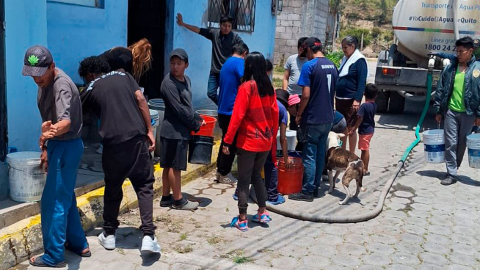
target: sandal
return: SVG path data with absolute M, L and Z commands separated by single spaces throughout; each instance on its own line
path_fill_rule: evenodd
M 84 249 L 83 249 L 81 253 L 78 253 L 72 249 L 70 247 L 68 244 L 65 244 L 65 249 L 71 252 L 76 254 L 81 257 L 91 257 L 92 254 L 90 250 L 89 245 Z
M 67 266 L 65 261 L 60 262 L 54 265 L 49 265 L 44 262 L 41 255 L 37 257 L 32 257 L 29 261 L 30 265 L 37 267 L 42 267 L 59 268 L 63 268 Z

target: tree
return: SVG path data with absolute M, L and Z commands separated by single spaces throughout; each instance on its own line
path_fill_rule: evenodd
M 381 24 L 385 23 L 387 17 L 388 9 L 387 5 L 386 0 L 380 0 L 380 8 L 379 23 L 381 23 Z

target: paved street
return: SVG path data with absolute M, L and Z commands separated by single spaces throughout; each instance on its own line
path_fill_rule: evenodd
M 460 171 L 460 182 L 448 187 L 440 186 L 440 180 L 444 175 L 444 164 L 425 164 L 423 157 L 423 145 L 419 144 L 408 160 L 407 166 L 395 183 L 385 203 L 383 212 L 376 218 L 366 222 L 351 224 L 331 224 L 307 222 L 288 218 L 272 213 L 273 220 L 267 228 L 249 222 L 250 230 L 245 233 L 229 227 L 230 220 L 238 213 L 236 203 L 232 198 L 234 186 L 213 183 L 213 172 L 183 187 L 184 192 L 201 203 L 201 208 L 195 212 L 183 212 L 159 207 L 157 199 L 154 216 L 158 227 L 157 236 L 162 246 L 162 257 L 140 256 L 141 233 L 137 229 L 139 225 L 139 214 L 136 210 L 121 216 L 122 227 L 117 232 L 117 250 L 107 251 L 97 244 L 96 235 L 101 232 L 100 228 L 88 233 L 93 257 L 81 259 L 71 253 L 67 254 L 68 269 L 102 270 L 113 269 L 183 269 L 354 269 L 480 269 L 480 252 L 478 248 L 480 237 L 478 223 L 480 216 L 480 182 L 477 182 L 479 173 L 468 167 L 467 157 Z M 394 169 L 404 150 L 414 139 L 413 129 L 419 116 L 421 104 L 409 103 L 403 115 L 377 115 L 377 130 L 372 142 L 371 176 L 364 178 L 364 185 L 368 191 L 360 193 L 359 199 L 351 199 L 348 205 L 338 206 L 338 201 L 344 197 L 343 190 L 336 190 L 332 195 L 325 195 L 311 203 L 286 202 L 282 207 L 326 215 L 348 215 L 365 213 L 376 206 L 379 194 Z M 258 207 L 251 203 L 248 211 L 250 219 Z M 426 125 L 431 128 L 435 126 L 430 112 Z M 25 262 L 16 269 L 36 269 Z M 326 190 L 324 181 L 322 190 Z

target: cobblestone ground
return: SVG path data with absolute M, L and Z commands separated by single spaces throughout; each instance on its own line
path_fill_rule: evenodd
M 273 220 L 268 228 L 249 222 L 250 229 L 246 234 L 228 226 L 231 218 L 237 214 L 236 202 L 232 198 L 234 186 L 213 183 L 213 173 L 191 183 L 183 188 L 184 192 L 201 203 L 201 208 L 195 212 L 184 212 L 162 208 L 155 202 L 155 219 L 158 227 L 157 235 L 162 246 L 162 257 L 140 257 L 141 234 L 137 229 L 139 225 L 139 214 L 136 210 L 121 216 L 122 227 L 117 232 L 117 250 L 107 252 L 97 242 L 98 229 L 88 234 L 93 257 L 81 259 L 71 254 L 67 255 L 68 269 L 173 269 L 340 269 L 480 269 L 480 252 L 477 247 L 480 240 L 478 223 L 480 215 L 480 184 L 477 171 L 469 168 L 466 160 L 460 171 L 460 181 L 454 185 L 445 187 L 438 182 L 445 176 L 443 164 L 428 164 L 424 162 L 421 143 L 411 155 L 405 168 L 389 193 L 382 212 L 378 217 L 369 221 L 355 224 L 331 224 L 307 222 L 288 218 L 272 213 Z M 295 211 L 305 211 L 330 215 L 348 215 L 365 213 L 376 206 L 379 194 L 404 150 L 414 138 L 413 129 L 420 113 L 420 104 L 410 104 L 403 115 L 383 115 L 377 117 L 378 126 L 372 144 L 371 176 L 364 178 L 364 185 L 368 190 L 360 194 L 359 199 L 351 200 L 348 205 L 339 206 L 338 201 L 344 197 L 343 191 L 337 189 L 334 193 L 317 199 L 312 203 L 295 203 L 288 201 L 282 206 Z M 251 203 L 248 211 L 250 219 L 258 207 Z M 431 113 L 425 126 L 434 127 Z M 27 269 L 27 263 L 23 263 L 19 268 Z

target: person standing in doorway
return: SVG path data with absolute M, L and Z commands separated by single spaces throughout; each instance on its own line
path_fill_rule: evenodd
M 282 89 L 287 90 L 290 95 L 298 95 L 301 99 L 302 91 L 302 87 L 298 85 L 298 82 L 303 65 L 309 60 L 306 57 L 306 51 L 303 46 L 305 41 L 308 37 L 302 37 L 298 39 L 297 46 L 298 53 L 293 55 L 289 56 L 284 66 L 285 71 L 284 74 L 282 86 Z M 290 130 L 297 130 L 297 125 L 295 121 L 295 116 L 291 115 L 290 118 Z
M 336 101 L 335 99 L 336 110 L 344 116 L 347 122 L 347 128 L 350 135 L 347 137 L 342 138 L 343 144 L 349 143 L 349 151 L 355 153 L 357 138 L 357 132 L 350 133 L 350 131 L 356 123 L 358 110 L 362 100 L 368 76 L 368 69 L 365 56 L 358 50 L 358 38 L 351 36 L 347 36 L 342 41 L 342 49 L 344 54 L 339 71 L 339 78 L 336 87 Z
M 162 82 L 160 91 L 165 104 L 165 116 L 163 120 L 160 136 L 161 138 L 161 144 L 160 165 L 163 169 L 162 179 L 163 187 L 163 192 L 160 206 L 181 210 L 196 210 L 200 203 L 188 201 L 181 193 L 181 171 L 187 170 L 187 152 L 188 142 L 191 138 L 191 131 L 198 132 L 200 127 L 206 123 L 199 115 L 194 112 L 192 98 L 191 82 L 189 77 L 185 75 L 185 71 L 188 67 L 189 63 L 188 56 L 185 50 L 178 48 L 170 52 L 170 71 L 165 77 Z M 174 195 L 170 194 L 171 189 Z
M 90 257 L 91 253 L 81 223 L 74 191 L 78 169 L 83 151 L 83 143 L 81 139 L 82 121 L 82 108 L 78 90 L 72 80 L 60 69 L 56 68 L 51 52 L 45 47 L 38 44 L 29 48 L 25 54 L 22 75 L 31 76 L 38 86 L 37 104 L 43 122 L 42 127 L 42 133 L 39 143 L 42 150 L 41 159 L 41 166 L 45 166 L 48 173 L 41 200 L 41 220 L 44 251 L 44 255 L 30 258 L 30 264 L 39 267 L 65 267 L 64 250 L 67 248 L 78 255 L 84 257 Z
M 153 222 L 153 184 L 155 180 L 153 173 L 153 165 L 149 152 L 154 150 L 155 144 L 148 106 L 139 86 L 130 74 L 120 71 L 113 71 L 109 72 L 110 68 L 105 59 L 99 56 L 93 56 L 84 59 L 79 66 L 79 74 L 88 84 L 81 96 L 84 114 L 92 110 L 100 121 L 99 133 L 102 139 L 103 148 L 102 159 L 102 165 L 105 177 L 104 211 L 103 216 L 104 221 L 103 231 L 98 237 L 99 242 L 106 250 L 112 250 L 116 248 L 116 240 L 115 233 L 119 225 L 118 216 L 123 195 L 122 186 L 126 178 L 129 178 L 137 195 L 142 224 L 140 228 L 143 233 L 141 252 L 147 252 L 160 253 L 160 246 L 155 235 L 156 227 Z
M 303 66 L 298 84 L 303 87 L 302 96 L 296 119 L 297 124 L 301 126 L 303 146 L 302 157 L 304 167 L 303 184 L 302 192 L 289 195 L 289 199 L 295 200 L 312 202 L 314 197 L 318 196 L 321 177 L 325 162 L 326 148 L 326 141 L 334 120 L 334 111 L 333 107 L 336 82 L 338 78 L 338 72 L 336 67 L 333 62 L 325 58 L 322 52 L 322 44 L 318 38 L 312 37 L 305 41 L 307 58 L 311 60 Z
M 233 32 L 232 31 L 232 27 L 233 17 L 222 16 L 220 20 L 220 29 L 210 28 L 201 28 L 188 24 L 184 22 L 182 14 L 178 13 L 177 16 L 177 24 L 193 32 L 201 35 L 210 40 L 211 40 L 212 46 L 211 68 L 208 83 L 207 95 L 214 103 L 218 105 L 218 97 L 217 92 L 220 82 L 220 73 L 222 66 L 231 54 L 234 45 L 238 43 L 243 42 L 239 35 Z
M 238 43 L 233 46 L 233 55 L 223 64 L 220 74 L 220 83 L 218 99 L 218 123 L 222 131 L 223 138 L 226 134 L 229 126 L 238 88 L 240 86 L 244 71 L 244 59 L 249 51 L 248 46 L 242 42 L 243 43 Z M 236 135 L 230 149 L 230 155 L 226 155 L 221 151 L 218 152 L 217 165 L 216 182 L 221 183 L 232 184 L 237 182 L 237 180 L 231 173 L 232 165 L 234 161 L 236 152 Z
M 444 116 L 445 146 L 445 158 L 447 173 L 446 178 L 441 181 L 441 185 L 449 185 L 454 184 L 457 180 L 457 172 L 462 162 L 466 147 L 466 138 L 472 131 L 473 125 L 480 126 L 480 61 L 476 61 L 473 55 L 474 49 L 474 42 L 472 38 L 467 36 L 459 39 L 455 42 L 457 56 L 442 72 L 437 87 L 435 98 L 434 109 L 436 113 L 436 121 L 440 124 Z

